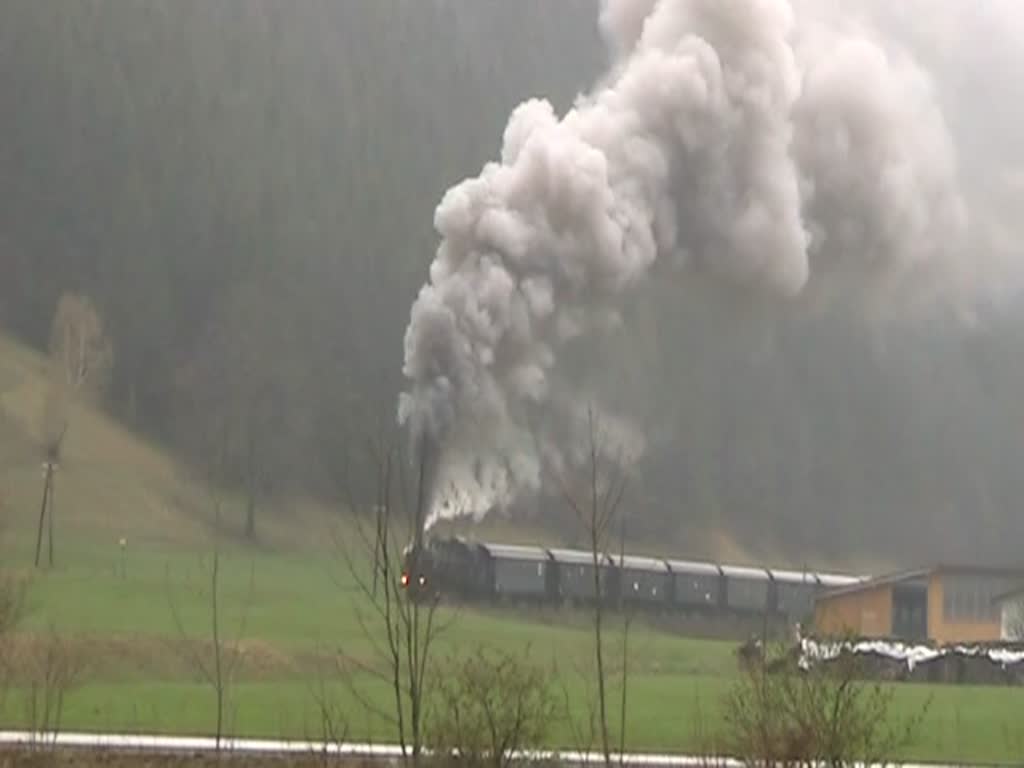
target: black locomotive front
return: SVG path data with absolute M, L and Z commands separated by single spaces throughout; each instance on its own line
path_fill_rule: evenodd
M 427 597 L 440 591 L 435 583 L 432 553 L 427 546 L 411 544 L 403 551 L 400 578 L 400 586 L 412 599 L 419 599 Z
M 468 543 L 458 538 L 444 539 L 427 539 L 422 546 L 409 545 L 404 554 L 401 578 L 401 585 L 414 599 L 448 597 L 459 599 L 482 599 L 490 596 L 488 573 L 486 558 L 478 545 Z

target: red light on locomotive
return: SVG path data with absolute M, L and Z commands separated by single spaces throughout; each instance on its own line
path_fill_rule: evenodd
M 408 573 L 402 572 L 400 579 L 401 586 L 407 587 L 410 581 Z

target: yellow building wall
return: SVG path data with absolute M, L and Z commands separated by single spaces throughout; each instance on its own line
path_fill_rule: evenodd
M 941 636 L 943 628 L 943 607 L 944 595 L 941 574 L 933 573 L 929 576 L 927 591 L 927 609 L 928 639 L 935 641 Z
M 947 621 L 944 616 L 943 608 L 944 596 L 942 576 L 944 575 L 940 572 L 930 575 L 928 586 L 928 636 L 932 641 L 943 644 L 999 641 L 1001 630 L 999 619 L 989 622 L 965 621 Z
M 848 594 L 819 599 L 815 607 L 815 626 L 817 634 L 825 636 L 837 636 L 850 633 L 864 637 L 886 637 L 891 635 L 892 627 L 892 590 L 887 584 L 878 587 Z

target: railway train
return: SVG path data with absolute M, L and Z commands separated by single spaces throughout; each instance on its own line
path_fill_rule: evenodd
M 823 591 L 860 582 L 862 577 L 820 572 L 748 567 L 687 560 L 621 555 L 599 555 L 597 567 L 600 573 L 595 581 L 593 553 L 582 550 L 476 542 L 459 537 L 433 538 L 406 550 L 401 582 L 416 597 L 435 596 L 467 601 L 536 603 L 541 604 L 585 604 L 601 598 L 607 605 L 718 615 L 767 615 L 800 622 L 813 613 L 815 596 Z

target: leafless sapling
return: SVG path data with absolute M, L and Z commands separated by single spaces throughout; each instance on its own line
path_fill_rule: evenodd
M 723 709 L 725 740 L 734 756 L 748 763 L 773 768 L 809 768 L 814 765 L 838 768 L 891 761 L 912 742 L 928 708 L 928 702 L 921 710 L 906 717 L 897 716 L 892 710 L 893 689 L 881 683 L 864 681 L 861 661 L 854 653 L 844 653 L 832 662 L 802 666 L 789 648 L 781 647 L 777 650 L 767 650 L 742 668 L 740 679 L 726 697 Z
M 221 747 L 230 699 L 238 664 L 241 658 L 241 640 L 244 634 L 254 590 L 255 576 L 254 569 L 250 567 L 247 592 L 243 600 L 234 638 L 225 642 L 222 617 L 221 578 L 221 524 L 223 501 L 220 483 L 220 475 L 225 459 L 224 431 L 215 429 L 212 434 L 222 436 L 218 443 L 221 449 L 214 451 L 205 479 L 207 494 L 213 510 L 212 521 L 213 544 L 208 575 L 210 650 L 206 651 L 205 644 L 190 637 L 177 605 L 168 586 L 168 599 L 179 642 L 179 649 L 184 658 L 210 688 L 214 696 L 215 706 L 214 734 L 217 752 Z
M 60 732 L 67 695 L 81 684 L 85 669 L 85 658 L 72 640 L 64 639 L 52 626 L 48 632 L 35 639 L 22 658 L 18 674 L 25 678 L 19 681 L 23 699 L 24 715 L 35 746 L 52 746 Z
M 430 458 L 420 451 L 411 473 L 407 453 L 386 438 L 373 439 L 369 452 L 377 467 L 372 523 L 368 523 L 365 515 L 356 515 L 351 537 L 339 546 L 356 598 L 355 614 L 363 636 L 372 648 L 371 661 L 343 655 L 344 679 L 353 697 L 365 711 L 390 724 L 395 730 L 405 761 L 418 766 L 423 756 L 427 685 L 435 641 L 451 623 L 452 615 L 443 617 L 438 613 L 440 599 L 423 566 L 422 553 L 402 543 L 417 540 L 417 522 L 424 519 Z M 370 698 L 359 683 L 359 675 L 385 683 L 391 691 L 390 704 L 384 707 Z
M 323 766 L 329 765 L 347 739 L 349 734 L 350 718 L 332 688 L 331 680 L 338 671 L 336 656 L 329 657 L 320 651 L 319 646 L 316 653 L 316 675 L 309 688 L 309 695 L 315 707 L 315 732 L 305 734 L 311 745 L 311 757 Z
M 471 654 L 453 654 L 437 665 L 434 677 L 436 681 L 432 688 L 432 704 L 426 730 L 428 742 L 437 756 L 454 756 L 465 768 L 508 768 L 521 750 L 539 750 L 557 711 L 548 670 L 530 662 L 528 650 L 521 656 L 481 647 Z
M 592 607 L 594 643 L 595 673 L 597 693 L 597 723 L 602 754 L 607 766 L 612 764 L 612 744 L 609 726 L 608 697 L 609 677 L 606 665 L 605 611 L 609 604 L 608 563 L 615 525 L 626 486 L 626 476 L 619 457 L 608 458 L 608 449 L 592 405 L 586 411 L 585 457 L 583 469 L 572 479 L 562 478 L 563 497 L 584 531 L 591 556 L 593 585 Z M 625 711 L 620 714 L 620 726 L 624 732 Z M 625 685 L 623 685 L 623 699 L 620 704 L 625 705 Z

